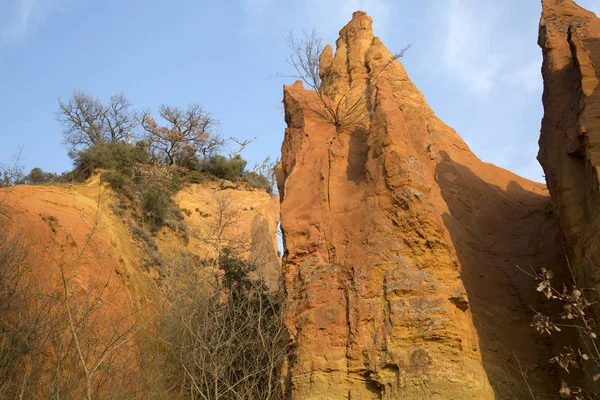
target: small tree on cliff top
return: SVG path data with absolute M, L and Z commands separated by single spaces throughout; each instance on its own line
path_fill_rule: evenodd
M 160 125 L 146 112 L 142 115 L 141 122 L 151 148 L 158 151 L 164 155 L 168 164 L 181 164 L 184 159 L 194 156 L 199 153 L 205 159 L 216 151 L 222 148 L 224 144 L 224 140 L 218 136 L 213 134 L 213 130 L 218 122 L 197 103 L 192 103 L 185 109 L 163 105 L 159 108 L 159 115 L 168 124 Z
M 369 76 L 364 90 L 360 90 L 357 97 L 355 93 L 359 87 L 355 82 L 335 101 L 327 97 L 323 90 L 333 81 L 334 77 L 330 69 L 321 70 L 321 57 L 324 48 L 323 39 L 316 30 L 308 31 L 304 29 L 302 37 L 296 36 L 290 31 L 286 40 L 290 52 L 285 61 L 293 67 L 296 73 L 292 75 L 277 75 L 283 77 L 301 79 L 308 87 L 316 92 L 326 112 L 325 117 L 339 129 L 343 126 L 351 125 L 358 122 L 361 116 L 360 109 L 367 104 L 372 89 L 383 72 L 396 60 L 401 59 L 410 46 L 406 47 L 399 52 L 392 55 L 379 69 L 372 72 Z
M 74 91 L 69 100 L 65 102 L 59 99 L 59 109 L 56 113 L 57 119 L 63 127 L 63 143 L 69 147 L 70 153 L 75 155 L 77 151 L 95 144 L 106 143 L 115 143 L 123 140 L 130 141 L 135 135 L 135 129 L 138 123 L 130 102 L 122 93 L 114 95 L 110 98 L 109 103 L 105 105 L 96 98 L 82 91 Z

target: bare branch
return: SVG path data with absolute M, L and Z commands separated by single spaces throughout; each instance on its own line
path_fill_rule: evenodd
M 141 124 L 146 133 L 148 143 L 152 149 L 164 155 L 168 164 L 174 164 L 178 165 L 185 164 L 187 157 L 195 157 L 196 153 L 202 154 L 204 158 L 208 155 L 222 147 L 224 143 L 223 139 L 217 136 L 213 136 L 213 130 L 218 122 L 198 104 L 193 102 L 185 109 L 163 105 L 159 108 L 159 115 L 167 124 L 160 126 L 147 110 L 141 116 Z
M 344 126 L 350 126 L 359 123 L 362 119 L 364 114 L 363 109 L 367 106 L 373 89 L 376 85 L 382 73 L 390 67 L 393 62 L 401 58 L 410 46 L 408 46 L 398 53 L 392 55 L 376 70 L 371 72 L 364 88 L 354 83 L 336 99 L 329 98 L 324 92 L 333 78 L 329 69 L 321 70 L 321 57 L 324 48 L 322 44 L 323 40 L 316 30 L 309 32 L 303 28 L 303 35 L 299 38 L 289 31 L 286 41 L 289 49 L 289 54 L 286 58 L 286 62 L 293 67 L 296 73 L 291 75 L 283 75 L 277 74 L 276 77 L 281 77 L 301 79 L 309 88 L 315 91 L 325 111 L 324 118 L 332 123 L 338 129 Z
M 229 156 L 230 158 L 241 157 L 241 154 L 247 146 L 255 140 L 258 138 L 256 137 L 250 139 L 242 140 L 241 140 L 234 137 L 230 137 L 228 140 L 236 144 L 237 145 L 234 149 L 229 152 Z
M 100 143 L 113 143 L 124 140 L 131 142 L 136 135 L 135 131 L 138 124 L 136 114 L 129 101 L 122 93 L 112 96 L 107 105 L 102 104 L 99 100 L 84 92 L 75 90 L 68 101 L 64 102 L 59 98 L 58 102 L 59 108 L 56 113 L 56 117 L 63 128 L 63 143 L 69 148 L 70 152 L 75 153 L 83 148 Z

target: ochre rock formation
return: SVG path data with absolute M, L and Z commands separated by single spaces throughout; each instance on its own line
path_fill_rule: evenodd
M 258 273 L 272 289 L 278 288 L 281 276 L 281 265 L 280 258 L 277 253 L 278 246 L 276 233 L 279 220 L 279 197 L 272 197 L 263 190 L 246 190 L 242 187 L 240 190 L 221 189 L 218 183 L 191 185 L 182 189 L 172 198 L 178 206 L 191 214 L 185 216 L 185 221 L 191 232 L 186 249 L 204 259 L 214 257 L 214 240 L 206 240 L 214 237 L 222 227 L 223 244 L 236 248 L 249 249 L 246 253 L 247 258 L 258 266 Z M 161 245 L 167 249 L 177 248 L 181 243 L 167 241 Z
M 600 174 L 600 95 L 598 91 L 600 56 L 600 22 L 594 14 L 578 6 L 571 0 L 544 0 L 539 36 L 539 44 L 543 51 L 543 66 L 544 88 L 543 101 L 545 110 L 542 126 L 538 159 L 543 167 L 555 212 L 558 218 L 569 260 L 580 285 L 584 287 L 600 288 Z
M 149 282 L 158 278 L 158 271 L 143 271 L 144 255 L 125 217 L 118 217 L 114 211 L 116 203 L 112 191 L 96 176 L 85 184 L 70 186 L 19 186 L 0 190 L 1 205 L 9 208 L 15 226 L 24 232 L 25 240 L 32 240 L 30 253 L 41 259 L 48 259 L 56 247 L 61 247 L 60 258 L 69 260 L 76 258 L 76 247 L 64 249 L 62 245 L 68 241 L 72 241 L 81 247 L 93 228 L 93 240 L 87 251 L 91 253 L 82 263 L 86 266 L 80 269 L 80 281 L 89 276 L 100 279 L 113 274 L 119 278 L 112 278 L 110 283 L 137 306 L 146 306 L 155 289 Z M 245 256 L 259 265 L 258 274 L 266 280 L 270 287 L 276 288 L 279 283 L 281 266 L 277 253 L 277 241 L 276 232 L 279 219 L 279 199 L 261 190 L 221 190 L 217 182 L 186 186 L 172 197 L 181 210 L 188 232 L 186 241 L 171 229 L 164 227 L 154 237 L 158 254 L 166 264 L 162 267 L 168 269 L 169 260 L 174 252 L 187 251 L 203 259 L 214 257 L 213 239 L 219 230 L 222 243 L 247 249 Z M 45 264 L 52 271 L 52 266 L 46 260 Z M 160 267 L 157 265 L 146 265 L 146 267 Z
M 27 257 L 23 279 L 28 289 L 51 294 L 62 290 L 61 269 L 70 284 L 69 291 L 84 299 L 92 298 L 101 304 L 93 318 L 102 323 L 89 328 L 86 333 L 96 341 L 89 340 L 95 352 L 103 351 L 103 341 L 113 340 L 116 332 L 127 332 L 136 322 L 144 327 L 135 338 L 139 340 L 120 347 L 112 365 L 118 376 L 104 385 L 114 389 L 133 390 L 139 382 L 129 379 L 132 375 L 121 373 L 125 367 L 135 374 L 140 364 L 138 357 L 147 335 L 152 335 L 161 310 L 161 280 L 175 269 L 175 264 L 186 260 L 181 254 L 193 255 L 201 259 L 209 259 L 215 255 L 213 246 L 215 235 L 220 234 L 222 245 L 238 245 L 247 249 L 246 256 L 259 264 L 258 274 L 266 279 L 270 287 L 278 287 L 281 267 L 277 252 L 276 229 L 279 217 L 279 200 L 263 191 L 253 190 L 221 190 L 217 182 L 186 186 L 172 198 L 183 211 L 182 215 L 188 230 L 186 241 L 169 227 L 162 227 L 152 239 L 156 245 L 156 256 L 149 258 L 140 233 L 135 233 L 128 215 L 117 213 L 119 203 L 114 194 L 97 175 L 84 184 L 57 186 L 18 186 L 0 189 L 0 229 L 10 229 L 19 235 L 27 250 Z M 155 361 L 144 368 L 160 368 Z M 212 271 L 205 271 L 206 276 L 214 276 Z M 50 396 L 49 391 L 38 396 Z M 44 349 L 51 355 L 53 349 Z
M 340 31 L 335 52 L 327 46 L 319 60 L 323 82 L 321 97 L 314 91 L 304 89 L 301 81 L 284 88 L 286 128 L 279 177 L 285 252 L 284 267 L 288 326 L 294 346 L 287 365 L 288 389 L 293 399 L 458 399 L 529 398 L 529 391 L 515 367 L 517 359 L 529 373 L 529 383 L 541 398 L 554 398 L 558 383 L 546 373 L 550 351 L 528 324 L 537 298 L 532 280 L 516 268 L 561 264 L 560 236 L 546 187 L 479 160 L 456 133 L 436 117 L 401 65 L 373 34 L 371 17 L 357 11 L 349 24 Z

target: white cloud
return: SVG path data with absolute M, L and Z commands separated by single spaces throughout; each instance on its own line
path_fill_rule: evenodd
M 29 34 L 34 31 L 54 13 L 58 11 L 62 11 L 68 0 L 8 0 L 12 2 L 12 13 L 9 13 L 8 17 L 5 16 L 4 25 L 0 30 L 0 36 L 4 43 L 13 43 L 19 41 Z
M 499 72 L 504 62 L 504 58 L 500 53 L 494 52 L 491 37 L 494 21 L 490 15 L 480 16 L 476 11 L 482 7 L 477 7 L 477 3 L 471 0 L 450 0 L 447 15 L 447 32 L 444 47 L 444 60 L 447 70 L 453 74 L 476 93 L 484 96 L 488 94 L 492 88 Z

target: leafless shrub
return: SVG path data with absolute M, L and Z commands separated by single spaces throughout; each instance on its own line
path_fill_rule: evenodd
M 286 357 L 288 338 L 283 317 L 284 300 L 280 291 L 268 289 L 258 270 L 259 266 L 247 260 L 245 255 L 249 248 L 250 242 L 246 236 L 235 234 L 240 215 L 240 209 L 229 194 L 221 194 L 216 196 L 216 205 L 212 213 L 213 219 L 203 239 L 212 248 L 212 258 L 205 260 L 182 252 L 172 259 L 162 284 L 166 294 L 169 305 L 162 324 L 165 354 L 164 362 L 169 394 L 188 399 L 280 399 L 283 395 L 281 380 L 282 365 Z
M 83 293 L 74 286 L 74 281 L 82 279 L 79 265 L 83 260 L 90 257 L 88 252 L 93 244 L 93 238 L 97 230 L 99 219 L 96 219 L 83 245 L 73 242 L 76 252 L 76 258 L 67 266 L 63 260 L 51 257 L 58 270 L 59 289 L 54 301 L 60 304 L 60 310 L 64 318 L 64 334 L 59 334 L 54 345 L 56 352 L 55 365 L 61 374 L 71 374 L 63 388 L 72 398 L 84 398 L 88 400 L 105 397 L 136 398 L 137 394 L 134 389 L 133 377 L 136 372 L 135 359 L 127 358 L 135 355 L 134 336 L 143 326 L 136 311 L 126 311 L 129 306 L 116 302 L 116 297 L 120 294 L 111 289 L 111 283 L 115 278 L 112 271 L 106 279 L 94 278 L 86 282 L 87 288 Z M 72 375 L 78 376 L 80 380 L 73 382 Z
M 7 205 L 9 189 L 0 200 L 0 272 L 0 399 L 18 399 L 31 398 L 44 379 L 43 351 L 52 338 L 54 322 L 51 316 L 55 305 L 41 294 L 39 284 L 31 272 L 31 266 L 27 263 L 29 248 L 23 232 L 15 222 L 13 213 Z
M 74 91 L 68 101 L 64 102 L 59 99 L 59 109 L 56 113 L 56 117 L 63 128 L 63 143 L 68 146 L 71 156 L 75 155 L 77 151 L 99 143 L 115 143 L 121 141 L 130 142 L 136 135 L 135 130 L 138 124 L 136 113 L 132 110 L 130 101 L 121 93 L 112 96 L 108 104 L 104 105 L 96 98 L 82 91 Z
M 221 262 L 221 256 L 225 247 L 238 254 L 242 254 L 250 248 L 250 242 L 248 237 L 242 233 L 236 233 L 238 225 L 239 227 L 241 206 L 235 202 L 230 194 L 225 192 L 215 194 L 215 199 L 216 203 L 212 212 L 213 220 L 208 223 L 208 232 L 200 238 L 211 247 L 213 254 L 211 265 L 212 271 L 214 275 L 214 287 L 219 290 L 221 283 L 219 266 Z
M 234 143 L 234 147 L 229 151 L 229 158 L 234 158 L 239 157 L 240 159 L 242 153 L 248 145 L 250 145 L 253 141 L 257 139 L 256 137 L 249 139 L 244 140 L 238 139 L 234 137 L 230 137 L 228 140 L 233 143 Z
M 536 290 L 543 295 L 545 299 L 554 303 L 560 305 L 561 312 L 557 315 L 549 315 L 541 311 L 534 310 L 535 314 L 531 323 L 532 327 L 542 335 L 560 334 L 564 330 L 574 331 L 579 340 L 566 347 L 548 361 L 568 373 L 573 369 L 583 369 L 586 373 L 590 373 L 594 382 L 600 380 L 600 351 L 597 333 L 597 327 L 592 308 L 595 303 L 588 300 L 589 296 L 585 295 L 593 289 L 586 289 L 578 285 L 574 275 L 571 270 L 572 283 L 568 284 L 563 283 L 561 289 L 553 280 L 555 275 L 551 270 L 544 268 L 528 271 L 518 268 L 537 282 Z M 570 384 L 563 380 L 559 393 L 561 398 L 578 400 L 599 399 L 600 393 L 586 391 L 585 388 Z M 571 271 L 570 265 L 567 259 L 567 265 Z
M 350 84 L 348 89 L 335 99 L 328 96 L 326 90 L 335 78 L 330 69 L 321 69 L 320 57 L 323 52 L 323 39 L 315 29 L 310 32 L 304 29 L 301 37 L 295 36 L 293 32 L 289 31 L 286 41 L 290 52 L 285 61 L 296 71 L 291 75 L 276 74 L 277 77 L 293 78 L 302 80 L 310 89 L 314 90 L 326 112 L 325 119 L 331 122 L 338 129 L 342 127 L 354 125 L 362 120 L 364 106 L 368 105 L 372 91 L 381 75 L 395 61 L 403 57 L 409 46 L 397 53 L 393 54 L 377 70 L 372 72 L 363 86 L 356 83 Z
M 11 229 L 10 217 L 3 201 L 0 205 L 2 213 L 0 213 L 0 225 L 4 227 L 0 231 L 0 398 L 18 398 L 29 392 L 31 380 L 36 378 L 37 373 L 31 369 L 31 358 L 35 362 L 37 357 L 30 357 L 34 354 L 37 355 L 38 346 L 34 346 L 35 339 L 30 336 L 36 329 L 35 317 L 30 321 L 28 311 L 25 306 L 29 296 L 27 292 L 29 286 L 24 282 L 27 252 L 27 248 L 23 240 L 22 234 L 17 230 Z
M 198 104 L 192 103 L 185 109 L 163 105 L 159 109 L 159 115 L 167 124 L 160 126 L 147 110 L 143 113 L 141 119 L 142 126 L 146 133 L 148 142 L 151 148 L 164 155 L 168 164 L 185 165 L 191 159 L 196 160 L 196 154 L 201 154 L 204 159 L 222 148 L 225 142 L 223 138 L 212 133 L 218 122 Z
M 23 167 L 21 164 L 21 159 L 22 149 L 20 149 L 17 155 L 14 156 L 9 164 L 0 163 L 0 188 L 9 187 L 19 184 L 23 184 L 25 180 L 25 176 L 23 172 Z
M 110 283 L 115 279 L 111 273 L 105 279 L 82 275 L 81 264 L 97 256 L 97 252 L 92 252 L 99 221 L 98 213 L 83 244 L 77 243 L 69 232 L 64 231 L 55 217 L 42 216 L 57 223 L 52 233 L 53 241 L 47 247 L 41 258 L 30 256 L 27 252 L 29 245 L 14 222 L 12 228 L 0 230 L 0 398 L 7 399 L 51 398 L 58 399 L 138 398 L 142 397 L 137 381 L 134 337 L 143 325 L 136 310 L 126 311 L 128 306 L 116 302 L 117 293 Z M 70 258 L 59 250 L 65 247 L 74 251 L 74 256 Z M 3 224 L 11 213 L 5 210 L 1 216 Z M 84 291 L 76 282 L 86 282 Z
M 280 160 L 278 158 L 274 160 L 269 156 L 259 164 L 255 164 L 253 171 L 254 174 L 259 177 L 263 177 L 266 181 L 266 189 L 268 193 L 277 195 L 278 193 L 275 171 L 275 169 L 278 164 Z
M 524 368 L 521 362 L 517 356 L 514 351 L 512 355 L 506 363 L 509 367 L 515 371 L 521 376 L 527 387 L 528 393 L 532 400 L 536 400 L 539 398 L 535 396 L 533 389 L 530 387 L 528 375 L 530 371 L 528 368 Z M 511 393 L 514 398 L 518 398 L 513 394 Z
M 263 281 L 249 277 L 256 267 L 235 256 L 230 249 L 224 247 L 220 260 L 220 269 L 222 276 L 222 287 L 208 291 L 196 282 L 175 286 L 186 290 L 169 292 L 172 300 L 170 309 L 163 322 L 165 345 L 167 359 L 165 363 L 169 386 L 169 394 L 191 399 L 281 399 L 283 394 L 280 373 L 287 349 L 287 334 L 283 319 L 283 300 L 280 293 L 268 291 Z M 183 276 L 192 277 L 196 275 L 187 273 Z

